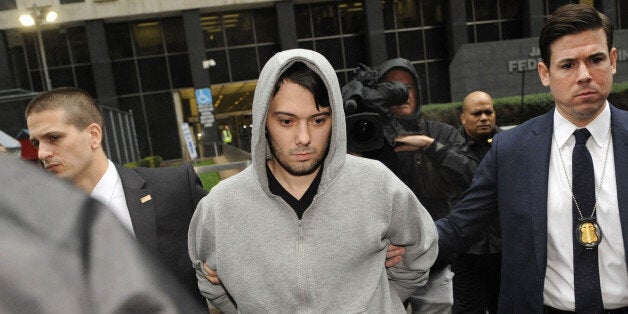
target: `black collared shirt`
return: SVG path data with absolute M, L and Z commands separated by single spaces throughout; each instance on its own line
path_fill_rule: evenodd
M 297 199 L 293 196 L 280 184 L 272 173 L 266 164 L 266 169 L 268 180 L 269 188 L 272 193 L 279 196 L 291 206 L 295 211 L 299 219 L 301 219 L 305 211 L 311 204 L 315 195 L 316 195 L 321 179 L 323 167 L 321 164 L 319 171 L 317 175 L 309 187 L 301 198 L 302 199 Z

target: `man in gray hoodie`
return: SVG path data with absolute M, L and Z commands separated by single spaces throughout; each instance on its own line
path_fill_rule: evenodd
M 214 187 L 208 196 L 201 200 L 193 217 L 189 232 L 189 248 L 201 291 L 208 301 L 224 312 L 274 312 L 405 313 L 402 303 L 417 287 L 425 284 L 431 266 L 437 253 L 435 229 L 431 218 L 414 194 L 389 170 L 379 162 L 346 154 L 346 129 L 340 89 L 334 70 L 323 56 L 313 51 L 296 49 L 278 53 L 268 61 L 261 73 L 255 93 L 253 109 L 252 165 Z M 390 243 L 405 246 L 405 253 L 401 262 L 393 267 L 384 267 L 387 247 Z M 202 263 L 220 274 L 221 285 L 215 285 L 205 279 Z

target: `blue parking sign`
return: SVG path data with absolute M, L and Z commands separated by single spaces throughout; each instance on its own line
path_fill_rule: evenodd
M 210 88 L 203 88 L 199 89 L 195 89 L 195 97 L 198 105 L 201 106 L 211 106 L 212 104 L 212 96 Z

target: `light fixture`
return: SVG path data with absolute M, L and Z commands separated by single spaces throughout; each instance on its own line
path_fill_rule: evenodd
M 216 63 L 214 59 L 207 59 L 209 60 L 204 60 L 202 61 L 202 65 L 204 69 L 209 69 L 211 67 L 216 66 Z
M 36 33 L 40 57 L 41 57 L 42 69 L 44 74 L 46 91 L 52 89 L 51 81 L 49 75 L 45 52 L 40 25 L 54 22 L 57 18 L 59 14 L 55 11 L 50 9 L 50 6 L 42 7 L 32 4 L 34 5 L 30 9 L 32 14 L 24 14 L 19 17 L 19 20 L 21 24 L 27 27 L 34 26 L 36 27 Z
M 28 26 L 27 27 L 35 25 L 35 21 L 33 17 L 29 14 L 24 14 L 19 17 L 19 19 L 20 23 L 24 26 Z
M 58 17 L 58 13 L 55 11 L 50 10 L 46 15 L 45 20 L 45 21 L 49 23 L 50 23 L 54 22 L 57 18 Z

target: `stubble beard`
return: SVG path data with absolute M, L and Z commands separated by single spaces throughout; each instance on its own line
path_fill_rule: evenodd
M 269 144 L 273 158 L 283 169 L 291 175 L 296 176 L 304 176 L 309 175 L 315 172 L 322 164 L 327 156 L 329 149 L 329 142 L 328 140 L 325 148 L 325 152 L 318 159 L 314 160 L 309 167 L 304 167 L 298 168 L 292 167 L 286 162 L 279 157 L 277 153 L 277 149 L 271 137 L 269 135 L 267 139 Z

